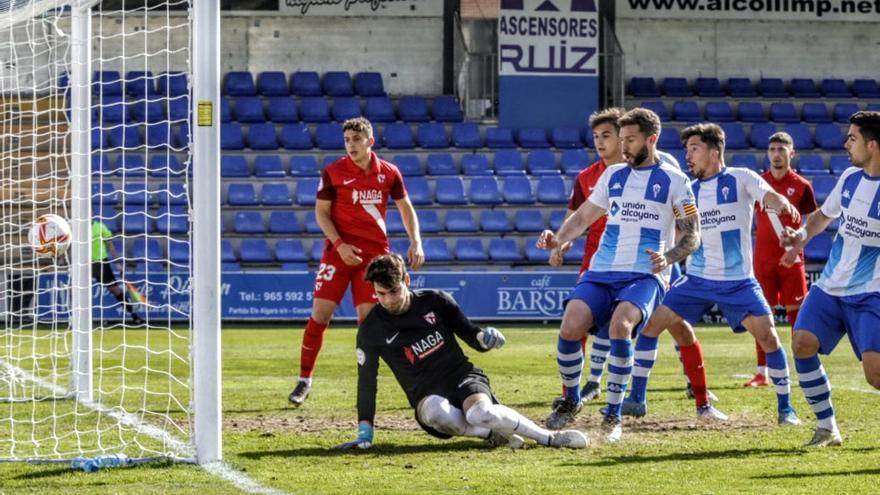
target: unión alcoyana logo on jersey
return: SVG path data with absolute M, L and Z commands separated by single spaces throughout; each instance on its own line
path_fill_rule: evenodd
M 433 311 L 428 313 L 423 316 L 426 321 L 431 325 L 435 325 L 436 323 L 436 316 L 434 312 Z

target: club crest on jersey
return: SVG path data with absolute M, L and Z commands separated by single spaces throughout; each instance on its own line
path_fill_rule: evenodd
M 724 199 L 727 200 L 728 198 L 729 192 L 729 188 L 728 186 L 724 186 L 723 188 L 722 186 L 721 192 Z
M 432 354 L 444 346 L 445 341 L 442 335 L 439 330 L 405 347 L 403 352 L 412 365 L 416 359 L 421 360 Z
M 795 192 L 795 188 L 791 187 L 787 188 L 786 192 L 788 196 L 793 196 Z
M 434 312 L 430 312 L 426 314 L 422 317 L 431 325 L 435 325 L 436 323 L 436 316 Z
M 660 184 L 656 183 L 652 186 L 652 191 L 655 198 L 656 198 L 662 188 L 662 187 Z
M 384 183 L 385 181 L 385 174 L 378 174 L 377 177 L 377 181 L 380 183 Z

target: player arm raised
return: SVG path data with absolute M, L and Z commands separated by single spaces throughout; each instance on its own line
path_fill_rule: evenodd
M 357 349 L 358 371 L 357 403 L 358 419 L 358 432 L 355 440 L 335 446 L 339 449 L 346 450 L 353 449 L 367 449 L 372 446 L 373 438 L 373 426 L 376 407 L 377 377 L 379 362 L 378 352 L 373 348 L 366 345 L 359 336 Z
M 353 266 L 360 264 L 363 260 L 359 255 L 362 249 L 342 241 L 341 237 L 332 220 L 331 213 L 332 200 L 326 200 L 317 198 L 315 208 L 316 220 L 318 224 L 325 236 L 332 244 L 339 254 L 342 260 L 347 264 Z
M 481 328 L 470 321 L 464 314 L 453 298 L 445 292 L 441 292 L 440 296 L 442 300 L 440 310 L 443 323 L 472 348 L 480 352 L 485 352 L 491 349 L 500 349 L 506 342 L 504 335 L 494 327 Z
M 420 233 L 420 228 L 417 216 L 414 208 L 408 196 L 402 198 L 394 201 L 400 213 L 402 222 L 410 240 L 410 246 L 407 254 L 410 265 L 413 270 L 417 270 L 423 265 L 425 260 Z

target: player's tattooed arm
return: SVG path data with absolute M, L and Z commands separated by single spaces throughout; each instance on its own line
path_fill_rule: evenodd
M 676 239 L 676 245 L 663 254 L 666 259 L 668 264 L 676 263 L 684 259 L 698 248 L 700 244 L 700 224 L 698 215 L 689 215 L 676 220 L 676 228 L 678 232 Z

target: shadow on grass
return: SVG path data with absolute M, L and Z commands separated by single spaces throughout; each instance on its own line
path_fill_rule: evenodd
M 277 457 L 320 457 L 357 456 L 379 456 L 383 457 L 421 453 L 436 453 L 470 451 L 486 449 L 493 449 L 481 441 L 460 441 L 440 443 L 429 443 L 414 445 L 398 445 L 391 443 L 383 443 L 366 451 L 352 450 L 339 450 L 332 448 L 326 448 L 306 447 L 271 451 L 243 452 L 236 454 L 242 457 L 250 459 L 258 459 Z
M 752 479 L 789 479 L 808 478 L 834 476 L 859 476 L 863 475 L 872 476 L 880 475 L 880 468 L 873 469 L 866 469 L 847 471 L 829 471 L 821 472 L 799 473 L 775 474 L 771 475 L 753 476 Z
M 729 459 L 745 459 L 755 457 L 778 457 L 782 456 L 791 457 L 804 455 L 808 451 L 788 448 L 777 448 L 757 449 L 734 449 L 713 451 L 691 452 L 680 452 L 658 455 L 628 455 L 611 457 L 578 463 L 569 463 L 564 465 L 578 467 L 588 466 L 595 467 L 608 467 L 623 464 L 637 464 L 663 462 L 672 462 Z

